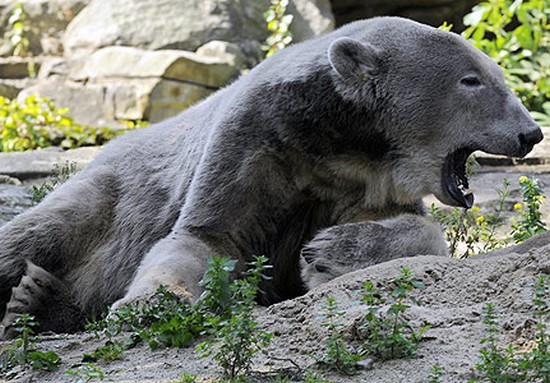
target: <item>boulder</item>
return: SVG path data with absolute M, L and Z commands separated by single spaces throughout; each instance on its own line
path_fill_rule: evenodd
M 199 55 L 207 57 L 212 57 L 224 62 L 233 67 L 238 68 L 245 68 L 246 57 L 237 44 L 224 41 L 213 40 L 198 48 L 195 52 Z
M 69 115 L 74 118 L 75 122 L 83 125 L 102 126 L 108 125 L 115 120 L 112 110 L 106 108 L 105 88 L 101 85 L 95 84 L 89 84 L 85 86 L 82 84 L 69 82 L 60 76 L 53 76 L 25 89 L 19 93 L 18 98 L 23 99 L 30 95 L 34 94 L 51 99 L 57 107 L 69 108 Z
M 2 78 L 0 81 L 0 96 L 10 99 L 10 100 L 16 98 L 20 92 L 26 88 L 36 84 L 36 80 L 28 78 L 22 79 L 6 79 Z
M 130 47 L 107 47 L 99 50 L 83 61 L 81 66 L 73 66 L 67 77 L 53 75 L 21 93 L 21 98 L 34 93 L 51 99 L 58 105 L 69 108 L 71 115 L 78 124 L 97 126 L 108 125 L 117 125 L 117 120 L 144 120 L 155 122 L 173 116 L 194 103 L 202 99 L 238 76 L 240 72 L 236 64 L 242 55 L 238 49 L 221 43 L 218 47 L 217 57 L 212 45 L 202 50 L 211 53 L 210 57 L 192 52 L 173 50 L 148 51 Z M 55 66 L 47 70 L 54 71 Z
M 331 3 L 327 0 L 290 0 L 286 13 L 294 15 L 290 28 L 294 42 L 302 41 L 319 35 L 325 33 L 334 29 L 334 18 L 332 14 Z
M 243 0 L 237 2 L 229 0 L 158 0 L 154 2 L 146 0 L 128 0 L 112 1 L 92 0 L 90 4 L 71 22 L 67 29 L 64 40 L 65 51 L 70 58 L 89 54 L 103 47 L 115 45 L 130 46 L 149 50 L 172 49 L 192 51 L 212 40 L 218 40 L 237 43 L 247 55 L 257 56 L 261 45 L 268 33 L 263 16 L 269 5 L 269 1 Z M 291 27 L 296 42 L 330 30 L 334 26 L 329 0 L 296 0 L 290 9 L 296 18 Z
M 30 193 L 27 188 L 23 186 L 19 180 L 5 175 L 0 174 L 0 226 L 1 226 L 9 221 L 19 214 L 31 207 L 32 203 Z
M 238 69 L 215 57 L 209 56 L 202 56 L 193 52 L 170 50 L 148 51 L 136 48 L 126 47 L 108 47 L 100 50 L 91 55 L 85 62 L 82 68 L 71 73 L 70 78 L 76 81 L 99 82 L 110 81 L 114 79 L 137 79 L 160 78 L 191 83 L 213 88 L 219 88 L 238 75 Z

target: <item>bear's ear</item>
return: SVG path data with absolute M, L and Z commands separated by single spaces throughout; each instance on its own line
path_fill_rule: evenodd
M 377 73 L 380 64 L 379 53 L 376 48 L 367 43 L 363 43 L 348 37 L 344 37 L 338 39 L 331 43 L 328 50 L 328 56 L 330 64 L 342 79 L 356 81 L 365 81 Z

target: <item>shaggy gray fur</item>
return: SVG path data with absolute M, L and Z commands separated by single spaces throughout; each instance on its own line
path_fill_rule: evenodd
M 384 262 L 399 258 L 421 255 L 448 255 L 447 245 L 441 233 L 441 228 L 436 225 L 426 218 L 418 215 L 404 214 L 391 219 L 353 223 L 335 226 L 322 230 L 302 250 L 302 279 L 310 289 L 344 274 Z
M 6 313 L 6 327 L 21 312 L 37 313 L 43 329 L 72 328 L 107 305 L 117 306 L 151 294 L 161 283 L 191 298 L 200 295 L 199 281 L 205 269 L 207 256 L 225 255 L 239 260 L 239 272 L 254 255 L 267 255 L 273 266 L 273 277 L 263 288 L 262 302 L 269 303 L 299 295 L 305 291 L 300 275 L 300 249 L 321 229 L 345 223 L 386 218 L 403 212 L 418 213 L 421 198 L 432 192 L 444 203 L 457 204 L 443 185 L 442 173 L 446 155 L 465 146 L 497 154 L 523 156 L 543 137 L 538 127 L 504 84 L 502 71 L 488 58 L 457 35 L 399 18 L 380 18 L 352 23 L 324 36 L 288 48 L 257 66 L 245 76 L 174 118 L 142 130 L 134 131 L 110 143 L 92 164 L 33 209 L 21 215 L 0 229 L 0 316 L 4 315 L 13 287 L 18 286 Z M 61 323 L 43 311 L 55 312 L 56 307 L 40 306 L 21 277 L 36 275 L 38 270 L 52 275 L 44 278 L 71 295 L 65 304 L 81 314 L 73 316 L 76 323 Z M 480 84 L 462 80 L 474 76 Z

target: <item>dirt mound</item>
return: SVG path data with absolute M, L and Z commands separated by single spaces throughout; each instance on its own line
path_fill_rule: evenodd
M 254 367 L 254 371 L 267 372 L 277 369 L 296 370 L 296 365 L 305 368 L 314 363 L 312 356 L 323 353 L 326 328 L 322 326 L 323 305 L 327 296 L 332 296 L 347 313 L 338 319 L 342 323 L 341 331 L 350 346 L 359 347 L 358 325 L 366 310 L 366 306 L 360 302 L 362 285 L 366 281 L 383 284 L 397 276 L 402 268 L 410 269 L 427 287 L 416 291 L 412 294 L 425 304 L 410 309 L 407 314 L 414 327 L 431 326 L 424 335 L 426 339 L 420 343 L 417 359 L 395 360 L 374 363 L 374 368 L 351 377 L 322 373 L 333 382 L 406 383 L 425 383 L 431 367 L 437 364 L 444 368 L 445 374 L 441 379 L 442 383 L 466 382 L 471 379 L 484 331 L 482 311 L 487 302 L 494 303 L 503 330 L 499 335 L 505 345 L 511 343 L 521 346 L 531 337 L 535 329 L 535 323 L 532 318 L 535 276 L 550 273 L 550 245 L 526 254 L 510 254 L 495 256 L 479 256 L 464 260 L 456 260 L 440 257 L 423 256 L 397 260 L 348 274 L 319 287 L 304 296 L 256 311 L 261 327 L 276 334 L 267 355 L 258 357 Z M 169 382 L 179 378 L 185 372 L 197 374 L 207 381 L 221 372 L 212 360 L 197 358 L 193 348 L 151 350 L 144 345 L 124 352 L 122 360 L 106 363 L 97 363 L 105 372 L 105 380 L 117 382 Z M 61 370 L 55 373 L 20 371 L 10 378 L 17 382 L 70 382 L 76 379 L 63 374 L 72 364 L 80 362 L 83 353 L 90 353 L 103 343 L 89 334 L 43 336 L 39 344 L 42 349 L 56 351 L 62 358 Z

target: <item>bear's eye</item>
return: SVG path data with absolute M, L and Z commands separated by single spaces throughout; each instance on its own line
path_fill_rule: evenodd
M 476 87 L 481 85 L 481 83 L 479 79 L 475 76 L 468 76 L 461 79 L 461 84 L 462 84 L 468 87 Z

